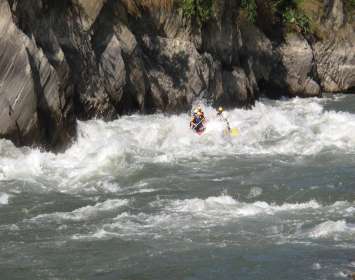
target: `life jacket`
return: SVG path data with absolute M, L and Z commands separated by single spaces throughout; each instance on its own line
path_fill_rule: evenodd
M 205 119 L 205 115 L 204 112 L 201 111 L 201 119 L 204 120 Z
M 203 121 L 202 117 L 201 117 L 197 115 L 194 117 L 193 123 L 197 125 L 200 124 L 202 124 L 202 119 Z

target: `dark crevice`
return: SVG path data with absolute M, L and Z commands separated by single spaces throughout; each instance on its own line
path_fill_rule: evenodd
M 310 74 L 311 74 L 311 78 L 321 87 L 321 80 L 318 74 L 318 67 L 317 62 L 315 56 L 315 50 L 313 44 L 315 43 L 315 39 L 314 37 L 310 37 L 304 36 L 305 41 L 306 40 L 310 47 L 312 52 L 312 68 Z M 322 91 L 323 91 L 322 87 L 321 90 Z
M 19 146 L 20 146 L 24 145 L 24 141 L 22 140 L 22 136 L 20 127 L 16 119 L 15 121 L 15 125 L 17 132 L 17 143 L 15 143 Z
M 49 106 L 46 100 L 44 90 L 45 86 L 48 82 L 50 77 L 48 77 L 43 86 L 42 85 L 38 68 L 35 59 L 27 48 L 26 49 L 27 54 L 31 68 L 31 73 L 33 81 L 34 87 L 34 91 L 36 95 L 37 99 L 37 113 L 38 119 L 39 129 L 41 133 L 40 140 L 44 146 L 45 149 L 49 149 L 55 141 L 56 123 L 49 108 Z
M 96 19 L 91 28 L 93 34 L 91 40 L 91 45 L 93 50 L 94 50 L 97 63 L 99 63 L 102 54 L 105 50 L 112 37 L 114 34 L 114 26 L 119 23 L 119 17 L 115 16 L 115 5 L 118 2 L 114 0 L 110 0 L 105 2 Z

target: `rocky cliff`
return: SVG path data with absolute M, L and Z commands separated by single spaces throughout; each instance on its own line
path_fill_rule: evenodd
M 75 119 L 101 118 L 110 120 L 127 113 L 179 112 L 188 110 L 194 100 L 203 97 L 215 105 L 251 107 L 261 93 L 275 98 L 281 95 L 298 96 L 319 96 L 321 91 L 342 92 L 355 90 L 355 42 L 353 16 L 345 12 L 343 0 L 325 0 L 318 20 L 325 35 L 321 39 L 314 36 L 305 36 L 298 32 L 277 31 L 279 36 L 273 36 L 259 24 L 251 24 L 241 15 L 239 1 L 223 0 L 217 1 L 214 16 L 203 25 L 185 17 L 176 1 L 168 0 L 25 0 L 0 0 L 0 136 L 10 139 L 18 145 L 38 145 L 59 151 L 75 136 Z

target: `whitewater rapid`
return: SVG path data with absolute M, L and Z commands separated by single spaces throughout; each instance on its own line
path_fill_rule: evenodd
M 226 137 L 224 133 L 225 125 L 216 117 L 215 112 L 210 106 L 205 108 L 208 121 L 206 133 L 201 136 L 194 134 L 189 128 L 189 115 L 185 114 L 169 116 L 162 115 L 142 116 L 136 115 L 123 117 L 115 121 L 108 123 L 98 120 L 94 120 L 86 122 L 78 122 L 78 139 L 65 153 L 56 155 L 26 148 L 19 149 L 14 147 L 9 141 L 0 140 L 0 180 L 7 180 L 15 179 L 34 180 L 42 176 L 59 181 L 63 187 L 92 177 L 108 175 L 114 170 L 127 174 L 141 168 L 146 164 L 151 162 L 169 164 L 197 160 L 205 162 L 217 157 L 249 155 L 286 155 L 299 156 L 316 155 L 322 152 L 351 154 L 355 154 L 355 115 L 345 112 L 325 111 L 322 105 L 325 101 L 321 99 L 302 99 L 296 98 L 289 101 L 280 101 L 270 104 L 258 102 L 253 110 L 246 110 L 236 109 L 229 112 L 229 119 L 231 126 L 239 129 L 240 133 L 239 137 Z
M 190 270 L 199 267 L 203 276 L 198 279 L 209 279 L 209 269 L 218 263 L 219 268 L 233 274 L 237 268 L 228 266 L 223 260 L 235 254 L 238 270 L 247 265 L 239 259 L 246 257 L 256 262 L 256 256 L 266 256 L 270 261 L 268 271 L 277 271 L 281 263 L 303 272 L 292 277 L 292 273 L 284 275 L 283 279 L 299 279 L 308 273 L 315 274 L 307 279 L 328 279 L 345 275 L 350 270 L 355 246 L 355 113 L 345 95 L 334 98 L 295 99 L 278 101 L 260 100 L 252 110 L 235 109 L 228 111 L 230 126 L 239 129 L 239 137 L 225 137 L 225 124 L 218 119 L 213 108 L 203 103 L 207 118 L 206 131 L 201 137 L 189 129 L 190 114 L 170 115 L 159 114 L 146 116 L 138 115 L 126 116 L 107 123 L 100 120 L 78 122 L 78 138 L 64 153 L 56 154 L 26 147 L 18 149 L 8 140 L 0 140 L 0 237 L 4 241 L 0 253 L 0 263 L 8 263 L 8 268 L 18 263 L 17 253 L 26 256 L 19 262 L 24 266 L 34 263 L 33 278 L 40 273 L 44 279 L 62 279 L 75 278 L 80 270 L 83 279 L 98 279 L 95 273 L 113 273 L 117 279 L 141 278 L 148 272 L 156 279 L 183 279 L 179 273 L 155 274 L 155 271 L 164 271 L 164 262 L 180 263 L 182 271 L 188 266 Z M 63 267 L 78 263 L 78 268 L 58 273 L 47 252 L 36 248 L 42 246 L 58 252 L 58 261 Z M 333 258 L 313 257 L 314 250 L 320 253 L 328 248 L 337 254 Z M 296 253 L 309 257 L 289 262 L 283 255 L 292 256 Z M 263 269 L 256 271 L 255 279 L 263 279 Z M 94 253 L 83 251 L 82 246 L 90 246 Z M 197 255 L 203 260 L 203 265 L 196 261 Z M 212 261 L 211 256 L 218 255 L 217 260 Z M 190 260 L 189 264 L 183 263 L 185 258 Z M 138 271 L 136 276 L 132 274 L 132 269 Z M 338 111 L 337 106 L 347 109 Z M 87 267 L 84 260 L 91 264 Z M 155 262 L 161 257 L 163 261 Z

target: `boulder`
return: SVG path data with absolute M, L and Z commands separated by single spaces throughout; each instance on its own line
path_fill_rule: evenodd
M 315 58 L 317 66 L 317 71 L 323 90 L 327 92 L 344 92 L 354 90 L 355 86 L 355 33 L 350 31 L 347 34 L 346 38 L 335 38 L 322 42 L 316 43 L 314 47 Z M 347 27 L 351 30 L 353 28 Z
M 79 9 L 81 13 L 81 21 L 83 28 L 84 32 L 89 30 L 99 14 L 106 0 L 72 0 L 73 4 L 76 5 Z
M 220 0 L 216 5 L 216 15 L 214 19 L 207 23 L 203 30 L 202 37 L 203 47 L 204 51 L 211 53 L 214 58 L 221 61 L 223 65 L 231 66 L 232 65 L 239 64 L 239 56 L 238 52 L 241 46 L 241 36 L 239 28 L 237 24 L 237 1 Z
M 142 45 L 145 57 L 148 61 L 147 68 L 151 92 L 151 102 L 157 110 L 175 112 L 187 109 L 193 100 L 199 97 L 202 97 L 205 91 L 208 91 L 209 87 L 210 71 L 212 57 L 208 55 L 201 55 L 197 50 L 192 42 L 178 39 L 171 39 L 159 37 L 152 37 L 147 35 L 143 37 Z
M 10 7 L 6 1 L 0 1 L 0 45 L 3 52 L 0 61 L 0 81 L 1 85 L 0 92 L 0 137 L 4 137 L 12 140 L 16 145 L 28 145 L 41 144 L 48 147 L 58 148 L 68 142 L 68 139 L 72 136 L 74 129 L 68 129 L 74 127 L 76 123 L 71 123 L 70 110 L 69 108 L 64 115 L 64 104 L 66 104 L 64 95 L 59 91 L 58 78 L 54 69 L 50 64 L 40 48 L 29 38 L 17 28 L 13 21 Z
M 232 71 L 223 71 L 223 87 L 224 93 L 221 98 L 223 98 L 217 103 L 224 104 L 231 106 L 237 106 L 242 107 L 251 104 L 255 98 L 254 93 L 253 87 L 246 73 L 242 68 L 234 67 Z
M 257 81 L 269 81 L 271 73 L 273 66 L 278 62 L 276 57 L 273 52 L 273 48 L 272 43 L 258 28 L 253 25 L 245 23 L 240 24 L 241 36 L 241 48 L 239 54 L 242 60 L 251 60 L 251 67 L 255 75 Z
M 324 22 L 327 28 L 331 30 L 337 30 L 342 27 L 345 23 L 346 22 L 345 20 L 344 5 L 342 0 L 325 0 L 324 2 L 325 12 L 326 16 Z
M 121 53 L 120 43 L 114 34 L 101 56 L 100 65 L 102 75 L 105 79 L 105 88 L 115 106 L 118 106 L 120 102 L 124 92 L 124 87 L 126 83 L 126 74 L 125 65 Z
M 298 34 L 291 33 L 287 35 L 285 43 L 281 45 L 278 51 L 281 58 L 281 69 L 276 69 L 280 76 L 279 77 L 280 85 L 286 84 L 287 92 L 292 96 L 320 96 L 320 88 L 312 77 L 312 72 L 314 65 L 314 61 L 312 49 L 308 42 Z

